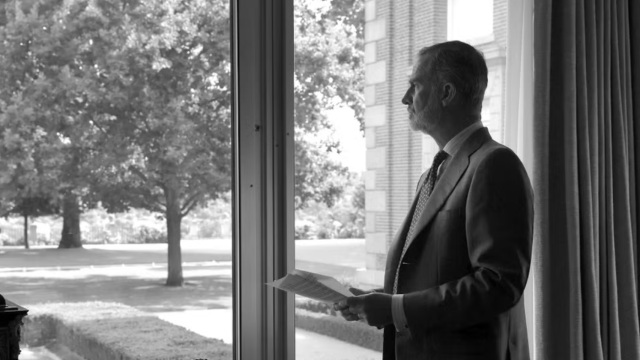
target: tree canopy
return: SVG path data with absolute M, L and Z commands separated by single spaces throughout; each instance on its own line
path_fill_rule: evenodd
M 324 111 L 340 107 L 351 107 L 363 130 L 364 96 L 364 5 L 362 0 L 338 0 L 324 1 L 296 0 L 295 5 L 294 96 L 295 103 L 294 108 L 296 138 L 295 147 L 295 184 L 296 208 L 304 208 L 311 199 L 331 206 L 343 192 L 343 183 L 348 180 L 348 170 L 341 164 L 330 159 L 326 153 L 339 151 L 339 144 L 331 139 L 321 139 L 321 141 L 311 141 L 304 135 L 331 127 Z
M 81 247 L 79 217 L 83 210 L 100 203 L 110 211 L 117 212 L 132 208 L 143 208 L 157 212 L 166 218 L 169 247 L 169 285 L 182 284 L 180 253 L 180 221 L 194 208 L 228 191 L 231 185 L 231 77 L 229 5 L 224 0 L 16 0 L 7 4 L 0 28 L 0 178 L 0 211 L 31 197 L 45 198 L 61 208 L 64 222 L 60 247 Z M 338 150 L 338 144 L 330 138 L 316 143 L 303 136 L 330 126 L 323 111 L 336 107 L 350 106 L 361 122 L 363 111 L 363 5 L 361 0 L 318 2 L 299 0 L 296 4 L 295 69 L 296 185 L 297 207 L 303 207 L 310 200 L 332 204 L 342 191 L 341 179 L 347 177 L 347 169 L 327 157 L 327 152 Z

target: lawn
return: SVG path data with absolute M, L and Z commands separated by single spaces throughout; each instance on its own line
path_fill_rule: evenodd
M 231 256 L 230 241 L 185 241 L 182 245 L 185 286 L 178 288 L 164 286 L 167 271 L 166 264 L 166 244 L 108 245 L 87 246 L 83 249 L 58 249 L 51 247 L 38 247 L 28 250 L 15 247 L 0 247 L 0 294 L 21 305 L 49 302 L 76 302 L 96 300 L 110 302 L 118 302 L 144 311 L 157 312 L 227 308 L 231 308 Z M 318 240 L 296 242 L 298 268 L 322 273 L 352 282 L 358 267 L 364 267 L 364 240 Z
M 231 265 L 213 266 L 185 266 L 183 270 L 186 281 L 185 286 L 178 288 L 164 286 L 167 271 L 165 265 L 153 267 L 129 266 L 86 268 L 70 270 L 40 270 L 20 272 L 0 272 L 0 293 L 8 299 L 28 308 L 30 304 L 53 302 L 72 302 L 93 301 L 116 302 L 131 306 L 143 311 L 156 312 L 226 308 L 231 307 Z

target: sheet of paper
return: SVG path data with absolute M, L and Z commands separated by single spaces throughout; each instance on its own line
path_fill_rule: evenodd
M 291 272 L 282 278 L 266 284 L 285 291 L 290 292 L 316 300 L 330 303 L 334 303 L 353 295 L 350 291 L 340 284 L 335 278 L 323 275 L 296 269 Z

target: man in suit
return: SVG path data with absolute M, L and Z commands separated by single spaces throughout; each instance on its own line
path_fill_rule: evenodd
M 487 67 L 482 54 L 468 44 L 455 41 L 433 45 L 420 51 L 409 82 L 409 88 L 401 101 L 408 107 L 410 127 L 433 137 L 441 151 L 435 156 L 432 166 L 419 180 L 414 201 L 388 252 L 385 275 L 384 288 L 366 292 L 358 289 L 351 289 L 355 295 L 334 306 L 351 322 L 360 320 L 384 330 L 383 359 L 528 360 L 529 354 L 524 306 L 522 294 L 526 284 L 530 266 L 533 222 L 533 194 L 527 174 L 519 158 L 509 149 L 493 140 L 481 121 L 481 109 L 487 82 Z

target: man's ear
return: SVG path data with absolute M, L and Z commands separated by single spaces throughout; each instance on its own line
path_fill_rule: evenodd
M 455 98 L 456 94 L 456 89 L 454 85 L 450 83 L 446 83 L 443 87 L 443 91 L 441 101 L 442 107 L 446 107 L 452 103 Z

